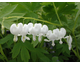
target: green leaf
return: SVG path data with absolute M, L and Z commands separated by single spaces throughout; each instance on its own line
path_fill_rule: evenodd
M 18 6 L 16 5 L 11 5 L 13 6 L 9 5 L 5 7 L 5 9 L 4 7 L 0 13 L 0 18 L 4 17 L 8 15 L 12 12 L 13 12 L 13 10 Z
M 28 11 L 32 10 L 31 9 L 30 6 L 31 8 L 30 3 L 31 2 L 19 2 L 19 4 L 20 4 Z
M 11 38 L 7 43 L 8 48 L 11 48 L 12 47 L 11 44 L 14 43 L 13 38 L 12 36 Z
M 0 9 L 2 9 L 8 5 L 6 2 L 0 2 Z
M 35 47 L 34 49 L 30 42 L 26 41 L 25 40 L 24 46 L 30 51 L 36 52 L 35 51 Z
M 13 48 L 12 51 L 12 58 L 15 58 L 19 53 L 22 45 L 19 41 L 19 43 L 16 43 Z
M 0 59 L 4 61 L 4 59 L 5 59 L 3 55 L 0 54 Z
M 42 48 L 36 48 L 37 50 L 43 53 L 48 54 L 49 54 L 47 50 L 45 50 Z
M 80 11 L 80 2 L 75 2 L 75 5 L 77 5 L 77 7 Z
M 58 58 L 59 57 L 52 57 L 52 62 L 57 62 Z
M 27 12 L 26 15 L 28 17 L 38 18 L 38 15 L 33 12 Z
M 43 5 L 47 6 L 53 3 L 51 2 L 42 2 L 41 5 Z
M 35 12 L 41 7 L 40 2 L 31 2 L 31 11 Z M 34 6 L 34 7 L 33 8 L 33 6 Z
M 10 40 L 12 40 L 10 39 L 14 37 L 12 36 L 14 35 L 10 34 L 5 37 L 1 39 L 0 40 L 0 44 L 3 44 Z
M 50 62 L 50 59 L 42 53 L 38 51 L 37 50 L 37 55 L 39 58 L 40 59 L 45 62 Z
M 23 46 L 21 49 L 21 58 L 24 62 L 28 62 L 30 58 L 30 56 L 28 50 Z
M 63 44 L 62 47 L 63 45 L 62 52 L 62 53 L 66 53 L 65 52 L 69 55 L 70 55 L 70 51 L 67 44 Z
M 38 45 L 38 38 L 37 36 L 36 41 L 32 41 L 31 45 L 32 43 L 34 48 L 35 47 Z
M 31 55 L 32 61 L 36 62 L 37 60 L 37 56 L 35 52 L 31 52 Z
M 68 57 L 64 56 L 59 56 L 59 58 L 61 58 L 63 60 L 69 60 Z
M 74 20 L 76 20 L 80 13 L 80 11 L 79 9 L 76 15 Z
M 8 2 L 9 4 L 14 5 L 18 4 L 18 5 L 14 11 L 12 12 L 15 13 L 26 13 L 27 12 L 25 8 L 26 7 L 24 7 L 19 3 L 21 2 Z
M 57 44 L 56 47 L 56 49 L 61 49 L 63 46 L 61 44 Z

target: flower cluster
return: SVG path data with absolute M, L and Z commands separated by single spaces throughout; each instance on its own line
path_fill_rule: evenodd
M 42 36 L 46 37 L 50 40 L 44 39 L 44 41 L 50 42 L 48 41 L 52 41 L 52 46 L 56 46 L 55 45 L 54 41 L 56 40 L 60 40 L 59 43 L 62 44 L 63 42 L 62 43 L 62 38 L 68 39 L 67 40 L 67 42 L 69 46 L 69 50 L 71 50 L 72 37 L 70 35 L 65 37 L 66 33 L 66 30 L 64 28 L 58 29 L 59 28 L 52 30 L 54 31 L 49 30 L 47 25 L 43 25 L 40 23 L 34 23 L 36 24 L 31 23 L 25 24 L 23 25 L 22 23 L 18 23 L 16 26 L 16 24 L 12 24 L 10 28 L 10 32 L 14 35 L 14 39 L 12 39 L 16 42 L 18 40 L 18 36 L 22 36 L 21 39 L 24 43 L 26 39 L 29 40 L 31 39 L 25 35 L 30 34 L 28 35 L 32 34 L 33 36 L 33 40 L 35 41 L 36 40 L 36 36 L 38 36 L 38 39 L 40 43 L 41 41 Z

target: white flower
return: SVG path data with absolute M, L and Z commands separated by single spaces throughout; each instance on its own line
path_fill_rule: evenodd
M 22 29 L 23 24 L 21 23 L 17 24 L 19 25 L 13 24 L 12 24 L 10 28 L 10 32 L 14 35 L 14 39 L 13 39 L 15 43 L 18 39 L 18 37 L 17 36 L 21 34 L 19 33 L 23 30 Z
M 71 35 L 64 37 L 67 38 L 67 42 L 69 47 L 69 50 L 71 50 L 72 44 L 71 46 L 72 40 L 72 39 Z
M 59 43 L 62 44 L 63 43 L 61 39 L 64 38 L 65 34 L 66 36 L 66 30 L 63 28 L 59 29 L 61 30 L 57 29 L 55 29 L 54 28 L 53 33 L 55 33 L 57 37 L 56 40 L 60 40 Z
M 46 40 L 43 41 L 52 41 L 52 46 L 55 46 L 54 40 L 55 41 L 57 37 L 55 33 L 54 33 L 50 30 L 49 30 L 46 35 L 49 40 L 44 39 Z
M 27 24 L 24 24 L 23 28 L 22 26 L 22 32 L 21 30 L 20 35 L 22 35 L 21 39 L 24 43 L 26 39 L 29 40 L 31 39 L 25 35 L 29 34 L 28 33 L 29 29 Z
M 42 36 L 46 36 L 47 32 L 48 32 L 48 28 L 47 25 L 43 25 L 41 28 L 41 31 L 38 38 L 39 42 L 41 41 Z
M 30 34 L 30 30 L 33 26 L 33 23 L 28 23 L 29 34 L 28 32 L 29 36 L 31 33 Z
M 66 36 L 66 30 L 63 28 L 59 29 L 61 30 L 57 29 L 52 30 L 54 31 L 49 30 L 46 35 L 49 40 L 44 39 L 46 40 L 44 41 L 52 41 L 52 46 L 56 45 L 55 44 L 54 41 L 56 40 L 60 40 L 59 43 L 62 44 L 63 43 L 61 39 L 64 38 L 65 34 Z
M 41 24 L 39 23 L 35 23 L 37 24 L 33 24 L 35 25 L 29 29 L 29 33 L 33 35 L 33 40 L 35 41 L 36 40 L 36 36 L 40 34 L 41 30 Z

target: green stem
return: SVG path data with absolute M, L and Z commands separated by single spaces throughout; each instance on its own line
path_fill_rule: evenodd
M 6 61 L 8 61 L 8 60 L 3 51 L 1 44 L 0 45 L 0 50 L 2 51 L 0 51 L 3 56 L 5 57 Z
M 75 18 L 74 22 L 75 20 L 74 25 L 72 33 L 73 34 L 76 47 L 77 54 L 80 60 L 79 54 L 77 42 L 76 37 L 74 31 L 75 33 L 75 29 L 77 22 L 77 20 L 79 15 Z
M 76 57 L 80 59 L 79 55 L 76 54 L 78 53 L 74 50 L 73 49 L 72 47 L 71 50 L 72 50 Z M 66 40 L 64 38 L 64 41 L 68 44 Z
M 40 47 L 42 47 L 44 43 L 44 37 L 42 37 L 42 41 L 41 42 Z
M 78 57 L 79 57 L 79 54 L 77 42 L 74 32 L 71 34 L 73 34 L 76 47 L 76 49 Z
M 53 1 L 53 4 L 57 17 L 60 23 L 61 26 L 62 24 L 58 14 L 57 9 Z
M 19 18 L 30 19 L 31 19 L 43 22 L 51 24 L 57 26 L 62 26 L 59 24 L 52 23 L 48 21 L 47 21 L 34 18 L 30 17 L 24 17 L 16 16 L 12 16 L 10 17 L 3 17 L 6 19 L 13 18 L 17 18 L 15 17 Z

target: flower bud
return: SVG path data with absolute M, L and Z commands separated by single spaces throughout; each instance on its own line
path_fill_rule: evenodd
M 4 25 L 2 25 L 1 29 L 2 27 L 2 34 L 4 34 Z

